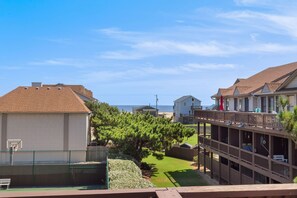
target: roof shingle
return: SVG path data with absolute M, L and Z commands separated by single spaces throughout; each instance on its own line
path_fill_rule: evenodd
M 43 87 L 18 87 L 0 98 L 0 112 L 3 113 L 89 113 L 90 111 L 84 104 L 84 102 L 73 92 L 71 88 L 67 87 L 49 87 L 51 88 Z
M 262 88 L 265 84 L 265 83 L 278 82 L 282 82 L 284 78 L 286 78 L 297 69 L 297 62 L 293 62 L 295 63 L 292 63 L 280 66 L 272 67 L 266 69 L 250 77 L 243 80 L 238 81 L 237 83 L 233 85 L 228 88 L 227 89 L 232 91 L 225 92 L 225 94 L 222 93 L 223 96 L 232 96 L 236 87 L 250 87 L 248 88 L 244 88 L 244 90 L 241 90 L 241 95 L 246 95 L 257 91 Z M 215 97 L 219 97 L 216 93 Z

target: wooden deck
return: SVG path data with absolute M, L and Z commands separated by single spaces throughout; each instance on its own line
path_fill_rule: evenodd
M 230 124 L 241 124 L 247 126 L 258 127 L 263 129 L 267 129 L 279 131 L 283 130 L 281 123 L 278 121 L 277 116 L 276 114 L 259 113 L 247 112 L 241 112 L 221 111 L 199 110 L 195 110 L 194 115 L 195 119 L 201 120 L 210 121 L 222 122 Z
M 50 191 L 28 192 L 12 192 L 6 191 L 0 192 L 0 198 L 42 198 L 64 198 L 68 197 L 79 198 L 118 198 L 129 197 L 146 198 L 206 198 L 230 198 L 228 197 L 245 198 L 290 198 L 297 197 L 297 184 L 270 184 L 268 185 L 249 185 L 215 186 L 188 187 L 166 188 L 137 189 L 127 190 L 97 190 L 75 191 Z

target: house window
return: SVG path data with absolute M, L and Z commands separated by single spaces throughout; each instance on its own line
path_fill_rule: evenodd
M 274 98 L 275 97 L 271 96 L 269 97 L 268 98 L 268 113 L 272 113 L 274 110 Z
M 234 98 L 234 110 L 237 111 L 238 109 L 238 99 L 236 98 Z
M 227 97 L 226 101 L 226 105 L 225 103 L 226 109 L 227 112 L 229 109 L 229 99 Z
M 186 102 L 184 102 L 184 106 L 186 106 Z
M 292 95 L 290 96 L 288 96 L 289 103 L 288 108 L 289 111 L 292 111 L 294 106 L 295 100 L 294 101 L 295 97 Z
M 247 98 L 244 99 L 245 105 L 245 112 L 248 112 L 249 110 L 249 99 Z
M 261 112 L 266 112 L 266 97 L 261 97 Z
M 279 110 L 279 96 L 276 96 L 275 99 L 275 108 L 276 106 L 275 110 L 278 114 Z

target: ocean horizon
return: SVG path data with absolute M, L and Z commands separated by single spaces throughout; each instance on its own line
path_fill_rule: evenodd
M 110 105 L 116 107 L 121 111 L 132 112 L 133 108 L 144 106 L 147 106 L 145 105 Z M 161 112 L 173 112 L 173 105 L 158 105 L 158 107 L 157 107 L 160 113 Z M 157 106 L 151 105 L 150 106 L 154 108 Z

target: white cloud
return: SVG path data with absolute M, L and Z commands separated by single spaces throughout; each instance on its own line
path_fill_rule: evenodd
M 79 68 L 88 67 L 94 65 L 94 60 L 83 60 L 79 59 L 65 58 L 56 58 L 54 59 L 50 59 L 38 61 L 32 61 L 28 63 L 28 65 L 41 66 L 63 66 Z
M 156 41 L 152 42 L 147 42 L 139 43 L 135 45 L 131 46 L 132 50 L 122 51 L 114 51 L 102 53 L 99 58 L 109 59 L 122 60 L 133 60 L 142 59 L 148 57 L 158 56 L 165 55 L 174 55 L 181 54 L 198 56 L 213 57 L 221 57 L 244 53 L 257 53 L 266 52 L 275 53 L 288 52 L 297 50 L 297 46 L 291 45 L 284 45 L 276 43 L 264 43 L 248 44 L 245 46 L 235 46 L 223 44 L 214 41 L 207 43 L 198 43 L 194 42 L 190 43 L 175 42 L 169 41 Z
M 140 32 L 130 31 L 123 31 L 118 28 L 105 28 L 103 29 L 99 29 L 95 31 L 102 34 L 103 34 L 111 38 L 123 41 L 130 42 L 136 42 L 140 40 L 142 40 L 147 37 L 149 37 L 149 36 L 145 34 Z
M 246 5 L 244 6 L 251 5 L 255 5 L 255 4 L 257 5 L 262 4 L 260 5 L 266 4 L 270 1 L 268 0 L 234 0 L 234 2 L 238 5 Z
M 207 43 L 189 42 L 178 42 L 166 40 L 154 40 L 152 41 L 147 41 L 139 42 L 130 46 L 131 49 L 126 51 L 113 51 L 105 52 L 100 55 L 100 58 L 110 59 L 129 60 L 141 59 L 147 57 L 159 56 L 164 55 L 173 55 L 180 54 L 200 56 L 224 56 L 236 53 L 239 51 L 235 48 L 227 45 L 221 44 L 215 41 L 205 42 Z
M 181 66 L 171 67 L 140 67 L 136 69 L 131 69 L 119 71 L 120 70 L 114 71 L 101 71 L 85 74 L 85 79 L 88 79 L 88 81 L 105 82 L 107 81 L 118 82 L 122 80 L 126 80 L 141 79 L 145 77 L 154 76 L 154 77 L 159 76 L 166 76 L 175 75 L 173 76 L 183 75 L 189 73 L 199 72 L 202 70 L 218 70 L 231 69 L 235 68 L 235 65 L 231 64 L 212 64 L 208 63 L 204 64 L 193 63 L 189 63 Z
M 141 59 L 148 56 L 148 54 L 146 55 L 140 52 L 134 51 L 107 51 L 109 52 L 104 52 L 99 55 L 99 58 L 106 59 L 123 60 L 136 60 Z
M 238 21 L 240 21 L 240 23 L 244 22 L 245 25 L 248 25 L 271 33 L 286 34 L 291 36 L 297 38 L 297 14 L 288 13 L 272 14 L 258 12 L 246 10 L 244 11 L 236 11 L 219 14 L 218 16 L 221 17 Z
M 293 52 L 297 50 L 297 46 L 282 45 L 273 43 L 265 43 L 263 44 L 258 44 L 254 46 L 254 50 L 258 52 L 277 53 L 288 52 Z
M 113 38 L 116 38 L 124 42 L 124 49 L 118 50 L 101 52 L 99 56 L 100 59 L 121 60 L 138 60 L 151 57 L 174 55 L 186 55 L 206 57 L 229 57 L 233 55 L 245 53 L 272 53 L 287 52 L 296 50 L 296 46 L 288 45 L 283 45 L 278 43 L 268 42 L 261 42 L 255 39 L 258 33 L 249 34 L 250 38 L 252 39 L 253 43 L 239 40 L 235 40 L 229 43 L 228 40 L 221 42 L 216 40 L 196 41 L 187 41 L 187 38 L 184 39 L 174 40 L 165 39 L 146 36 L 146 34 L 137 32 L 135 33 L 122 31 L 118 29 L 103 29 L 105 33 Z M 269 20 L 277 20 L 270 16 L 256 12 L 244 11 L 239 12 L 233 12 L 221 14 L 220 16 L 226 18 L 247 21 L 251 19 L 264 18 L 272 18 Z M 297 27 L 296 29 L 296 37 L 297 35 Z

